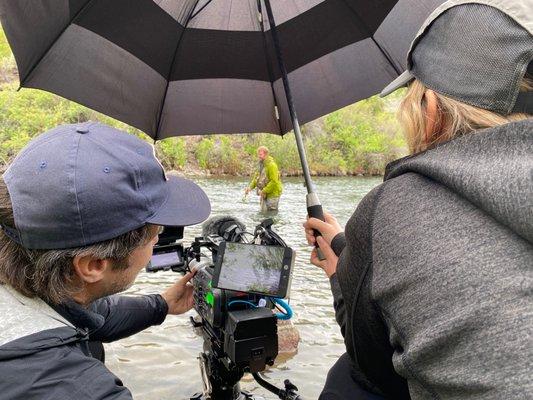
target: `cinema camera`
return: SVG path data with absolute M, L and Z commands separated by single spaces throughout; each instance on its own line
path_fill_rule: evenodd
M 278 353 L 277 319 L 290 319 L 292 312 L 288 303 L 281 299 L 288 297 L 295 254 L 272 229 L 272 219 L 267 219 L 257 225 L 253 233 L 247 232 L 245 226 L 237 218 L 223 216 L 212 218 L 204 223 L 201 237 L 196 237 L 192 244 L 185 248 L 182 243 L 183 227 L 166 227 L 154 249 L 154 254 L 146 271 L 170 270 L 183 273 L 192 270 L 197 271 L 192 281 L 194 288 L 194 307 L 199 316 L 191 319 L 193 326 L 200 329 L 204 340 L 203 350 L 199 357 L 200 368 L 203 384 L 203 392 L 195 395 L 191 399 L 235 400 L 260 399 L 240 389 L 239 381 L 246 372 L 251 373 L 259 384 L 282 399 L 302 399 L 296 388 L 289 380 L 285 380 L 283 388 L 278 388 L 263 379 L 259 374 L 268 365 L 272 365 Z

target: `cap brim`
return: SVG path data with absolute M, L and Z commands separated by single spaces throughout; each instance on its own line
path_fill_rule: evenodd
M 400 75 L 393 81 L 383 89 L 379 95 L 381 97 L 387 96 L 388 95 L 400 88 L 405 86 L 411 81 L 416 78 L 415 77 L 415 76 L 411 74 L 411 72 L 407 70 Z
M 191 181 L 180 177 L 170 176 L 167 182 L 169 186 L 169 194 L 167 199 L 157 212 L 146 222 L 152 224 L 168 226 L 186 226 L 200 223 L 207 219 L 211 211 L 210 201 L 205 193 L 198 185 Z

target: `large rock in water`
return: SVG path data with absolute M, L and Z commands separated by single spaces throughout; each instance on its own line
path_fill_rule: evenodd
M 299 332 L 294 325 L 291 320 L 278 320 L 278 355 L 277 362 L 280 358 L 285 361 L 293 356 L 297 353 L 298 349 L 298 345 L 300 338 Z
M 291 320 L 277 320 L 278 330 L 278 355 L 275 361 L 274 366 L 280 365 L 289 360 L 297 354 L 298 350 L 298 344 L 300 340 L 300 336 L 298 331 Z M 242 379 L 245 382 L 250 382 L 254 381 L 253 375 L 246 373 Z M 266 371 L 270 368 L 267 364 Z

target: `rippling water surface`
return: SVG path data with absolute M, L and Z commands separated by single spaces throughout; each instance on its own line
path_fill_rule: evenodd
M 301 339 L 296 355 L 270 369 L 266 375 L 273 384 L 281 385 L 284 379 L 288 378 L 299 387 L 301 395 L 308 399 L 316 399 L 322 388 L 329 368 L 345 350 L 339 328 L 335 321 L 328 279 L 322 271 L 308 263 L 310 250 L 305 241 L 301 224 L 305 219 L 305 189 L 300 179 L 285 178 L 279 213 L 275 218 L 274 228 L 297 253 L 291 292 L 291 304 L 295 313 L 293 321 L 299 331 Z M 185 399 L 202 388 L 197 358 L 202 346 L 202 340 L 192 329 L 189 322 L 189 315 L 195 315 L 193 310 L 185 315 L 168 317 L 162 325 L 150 328 L 129 338 L 106 345 L 106 364 L 130 389 L 136 399 L 156 400 Z M 233 215 L 242 220 L 250 230 L 265 217 L 259 213 L 258 199 L 250 193 L 247 202 L 242 202 L 243 190 L 248 181 L 242 178 L 206 179 L 194 179 L 205 190 L 212 202 L 212 215 Z M 329 177 L 316 179 L 317 190 L 325 208 L 336 216 L 340 223 L 344 225 L 363 196 L 381 182 L 381 178 Z M 179 276 L 168 271 L 151 274 L 142 272 L 128 293 L 135 294 L 160 293 Z M 269 399 L 275 398 L 246 376 L 242 383 L 243 388 Z M 198 226 L 185 229 L 185 238 L 188 243 L 202 231 Z

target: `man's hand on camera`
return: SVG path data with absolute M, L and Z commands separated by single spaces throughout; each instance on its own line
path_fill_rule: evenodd
M 334 216 L 329 213 L 325 212 L 324 213 L 325 222 L 315 218 L 309 218 L 303 225 L 305 229 L 306 238 L 309 245 L 315 245 L 316 239 L 313 232 L 313 228 L 320 232 L 328 245 L 330 246 L 333 239 L 337 234 L 343 231 L 342 227 L 339 224 Z
M 193 307 L 193 286 L 189 282 L 195 274 L 195 271 L 188 273 L 165 291 L 161 295 L 167 303 L 168 307 L 168 314 L 178 315 L 186 312 Z
M 318 257 L 316 248 L 313 248 L 310 260 L 312 264 L 317 266 L 324 270 L 329 279 L 336 271 L 338 258 L 330 246 L 322 236 L 318 236 L 317 241 L 320 249 L 321 249 L 325 259 L 321 261 Z

